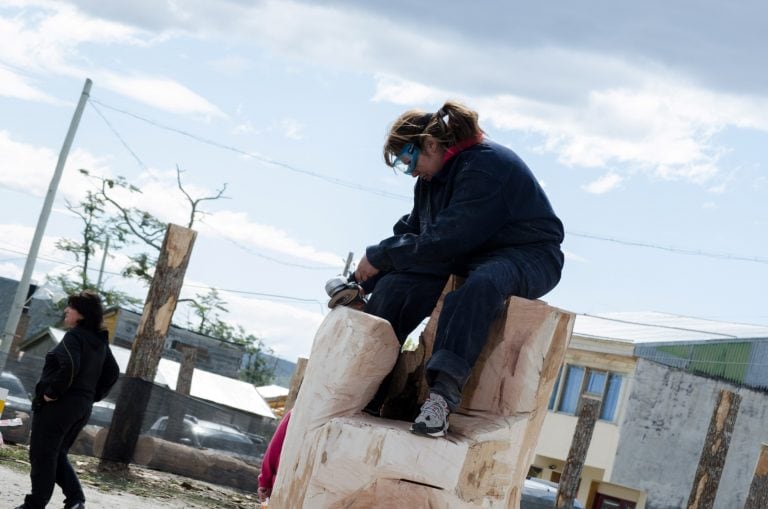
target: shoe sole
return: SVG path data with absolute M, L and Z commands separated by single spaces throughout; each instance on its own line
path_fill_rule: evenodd
M 418 435 L 431 437 L 436 438 L 444 437 L 447 431 L 447 427 L 444 429 L 439 429 L 435 431 L 430 431 L 424 427 L 424 429 L 420 428 L 414 428 L 413 425 L 410 429 L 411 432 Z

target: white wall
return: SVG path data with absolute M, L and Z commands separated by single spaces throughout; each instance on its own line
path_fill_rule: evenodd
M 768 441 L 768 397 L 765 393 L 694 375 L 645 360 L 639 359 L 621 428 L 616 459 L 611 482 L 639 488 L 647 492 L 646 509 L 678 509 L 686 505 L 712 414 L 721 389 L 731 390 L 742 397 L 714 509 L 731 509 L 743 507 L 754 472 L 761 443 Z

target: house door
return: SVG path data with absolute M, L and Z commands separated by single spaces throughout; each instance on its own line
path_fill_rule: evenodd
M 635 509 L 637 503 L 598 493 L 596 496 L 592 509 Z

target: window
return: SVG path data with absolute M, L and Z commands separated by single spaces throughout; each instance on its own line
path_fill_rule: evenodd
M 565 365 L 555 384 L 548 408 L 572 415 L 576 414 L 578 404 L 583 394 L 597 395 L 602 401 L 599 419 L 611 422 L 615 421 L 623 376 L 619 374 L 575 365 Z

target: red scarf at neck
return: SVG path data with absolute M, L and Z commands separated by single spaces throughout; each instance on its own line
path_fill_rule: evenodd
M 482 133 L 467 139 L 453 146 L 446 149 L 444 156 L 443 164 L 447 163 L 449 160 L 464 150 L 482 142 L 484 137 Z

